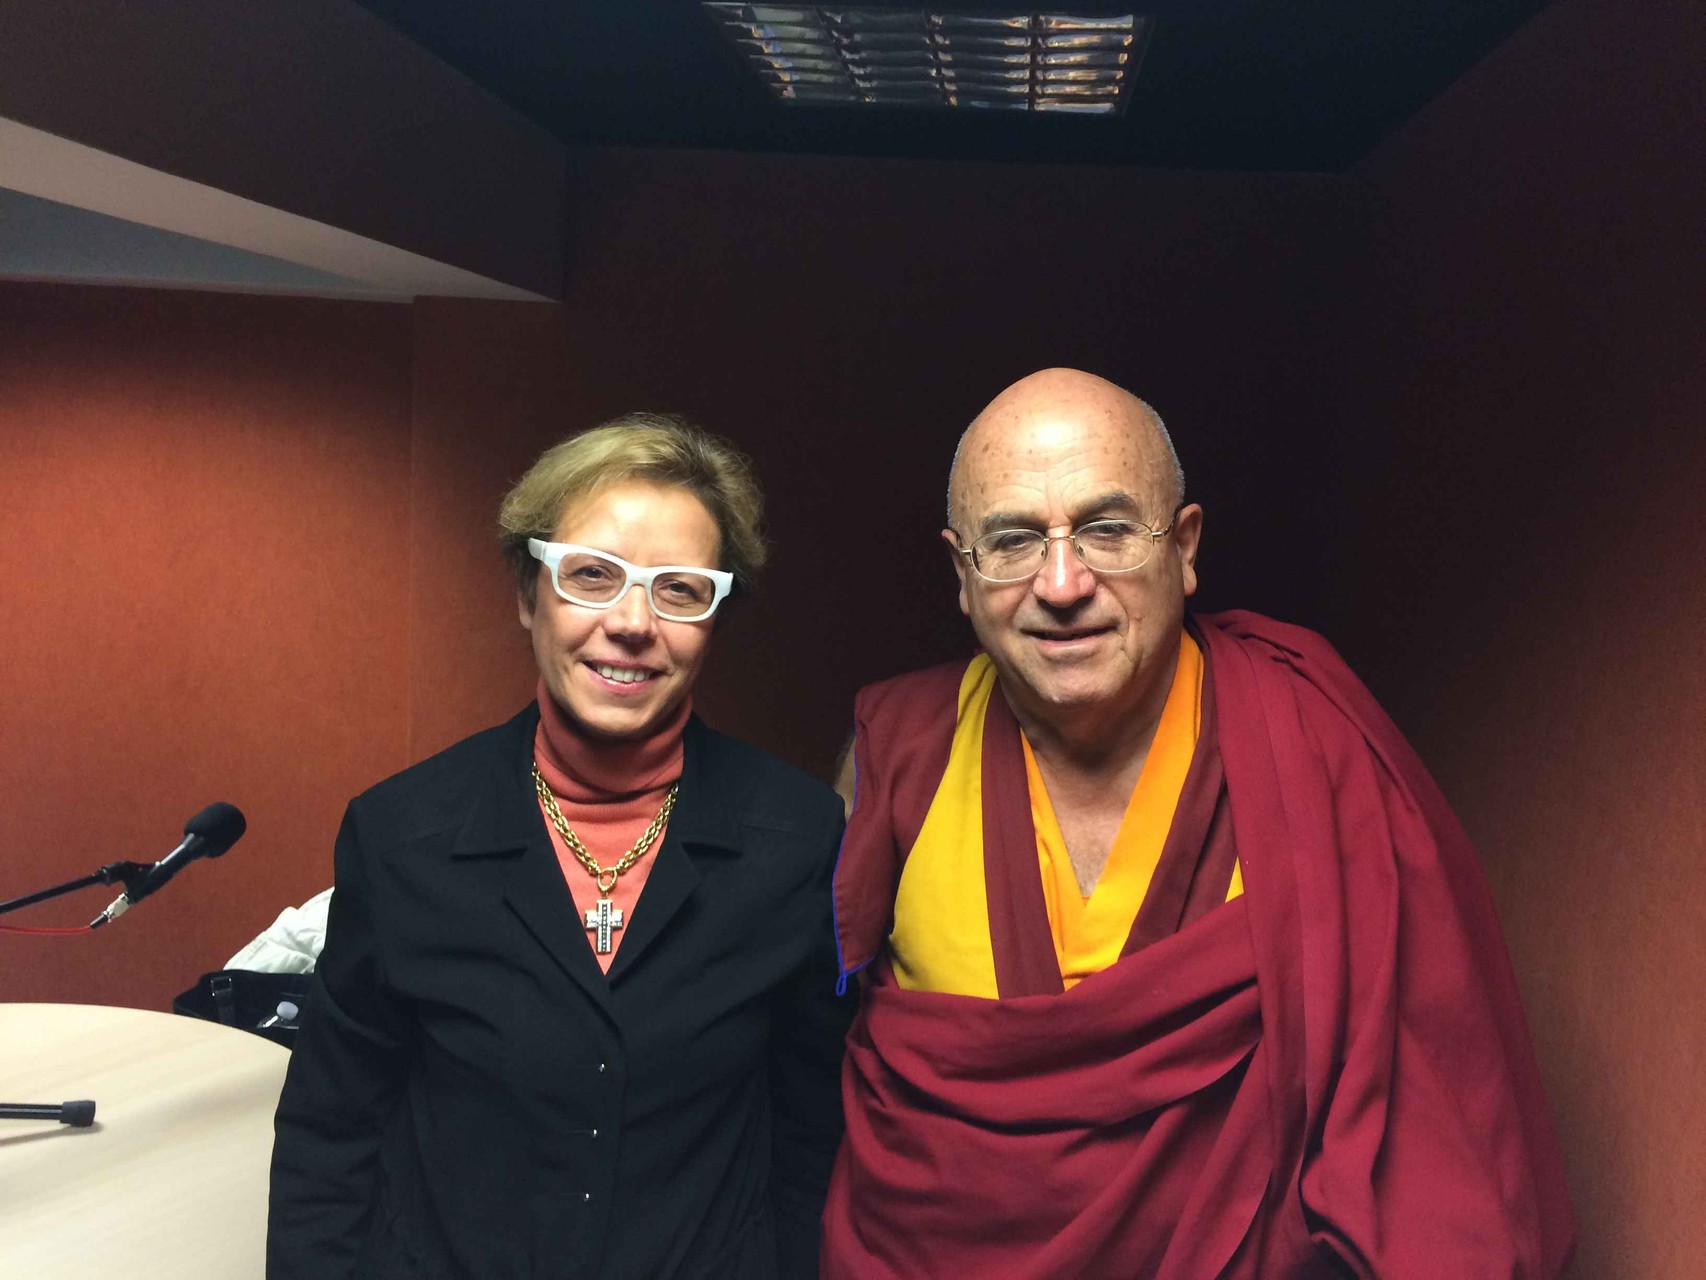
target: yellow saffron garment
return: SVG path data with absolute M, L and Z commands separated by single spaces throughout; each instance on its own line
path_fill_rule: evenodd
M 897 983 L 903 988 L 993 998 L 999 995 L 990 931 L 983 844 L 982 745 L 989 701 L 996 688 L 996 672 L 987 654 L 971 661 L 959 685 L 955 732 L 943 776 L 902 871 L 888 945 Z M 1022 741 L 1044 901 L 1064 986 L 1069 987 L 1118 960 L 1156 871 L 1200 734 L 1203 658 L 1188 633 L 1182 641 L 1173 683 L 1145 764 L 1096 889 L 1088 899 L 1082 896 L 1044 783 L 1028 742 Z M 1235 864 L 1227 901 L 1242 893 L 1241 870 Z
M 1200 735 L 1203 659 L 1195 642 L 1187 633 L 1182 638 L 1174 679 L 1141 774 L 1133 790 L 1105 866 L 1091 896 L 1083 897 L 1044 782 L 1028 740 L 1023 745 L 1033 824 L 1035 828 L 1044 898 L 1062 981 L 1067 988 L 1118 961 L 1158 867 Z M 1240 879 L 1234 872 L 1233 888 L 1241 891 Z
M 956 728 L 947 765 L 924 822 L 906 860 L 897 893 L 889 950 L 897 983 L 904 988 L 995 998 L 999 996 L 990 931 L 984 867 L 982 788 L 982 746 L 987 708 L 997 679 L 990 657 L 980 653 L 969 665 L 959 688 Z

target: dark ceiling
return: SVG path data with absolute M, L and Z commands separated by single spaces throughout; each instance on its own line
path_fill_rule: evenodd
M 1122 118 L 864 108 L 852 110 L 792 107 L 772 101 L 697 2 L 677 0 L 361 0 L 375 13 L 569 144 L 1121 164 L 1184 168 L 1340 171 L 1346 169 L 1541 8 L 1545 0 L 1162 0 L 1135 6 L 1093 0 L 1037 7 L 1077 15 L 1136 13 L 1154 16 L 1154 32 Z M 959 13 L 1014 13 L 1025 6 L 968 0 L 937 7 Z M 860 7 L 910 8 L 878 1 Z

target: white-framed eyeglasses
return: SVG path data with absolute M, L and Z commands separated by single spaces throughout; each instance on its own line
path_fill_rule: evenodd
M 1052 535 L 1033 528 L 998 529 L 975 540 L 968 546 L 955 549 L 968 560 L 979 576 L 992 583 L 1006 584 L 1029 580 L 1043 568 L 1051 542 L 1069 540 L 1079 560 L 1099 574 L 1121 574 L 1141 569 L 1151 559 L 1155 545 L 1171 531 L 1175 520 L 1157 531 L 1140 522 L 1121 519 L 1105 519 L 1085 523 L 1063 534 Z
M 697 621 L 711 616 L 733 588 L 733 575 L 729 571 L 693 566 L 636 566 L 606 551 L 580 545 L 555 543 L 530 537 L 527 550 L 550 570 L 554 590 L 565 601 L 592 609 L 612 608 L 635 585 L 643 587 L 649 605 L 655 616 L 672 621 Z

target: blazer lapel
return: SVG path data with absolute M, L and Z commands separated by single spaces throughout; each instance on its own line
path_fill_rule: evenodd
M 536 808 L 539 831 L 536 841 L 528 843 L 515 867 L 504 894 L 507 905 L 568 976 L 578 984 L 601 1008 L 610 1013 L 610 990 L 608 981 L 595 959 L 576 906 Z
M 723 856 L 740 851 L 739 826 L 733 815 L 736 801 L 716 777 L 716 762 L 708 748 L 709 731 L 695 715 L 684 729 L 683 770 L 676 804 L 655 861 L 626 926 L 608 977 L 612 984 L 635 967 L 701 886 L 699 864 L 705 858 Z
M 609 985 L 580 927 L 580 917 L 556 858 L 531 782 L 532 742 L 538 715 L 517 717 L 517 738 L 495 764 L 491 781 L 473 805 L 451 849 L 453 859 L 502 857 L 514 861 L 502 893 L 506 904 L 538 945 L 608 1016 L 611 1012 Z
M 681 819 L 673 815 L 648 877 L 624 930 L 607 978 L 612 983 L 632 967 L 646 949 L 654 943 L 697 888 L 699 876 L 684 848 L 677 826 Z M 677 814 L 683 806 L 678 800 Z

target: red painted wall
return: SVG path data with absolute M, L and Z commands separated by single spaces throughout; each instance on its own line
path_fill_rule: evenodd
M 201 971 L 216 967 L 283 904 L 303 897 L 324 880 L 330 839 L 347 796 L 407 759 L 408 598 L 402 571 L 409 506 L 409 309 L 397 306 L 110 289 L 0 284 L 0 877 L 0 897 L 15 897 L 119 859 L 155 860 L 177 844 L 185 818 L 217 798 L 243 808 L 251 831 L 224 860 L 200 866 L 108 929 L 77 938 L 0 938 L 0 1000 L 55 999 L 161 1007 Z M 86 923 L 114 892 L 90 890 L 9 918 L 14 923 Z
M 1332 383 L 1347 466 L 1360 477 L 1361 560 L 1347 563 L 1339 638 L 1356 656 L 1438 774 L 1487 862 L 1566 1150 L 1582 1242 L 1573 1275 L 1585 1280 L 1692 1280 L 1706 1273 L 1706 1093 L 1698 1082 L 1706 1052 L 1706 845 L 1706 338 L 1706 77 L 1706 7 L 1680 0 L 1643 5 L 1575 0 L 1551 8 L 1374 155 L 1357 173 L 1376 220 L 1367 251 L 1346 262 L 1346 292 L 1358 305 L 1324 325 L 1323 345 L 1350 375 Z

